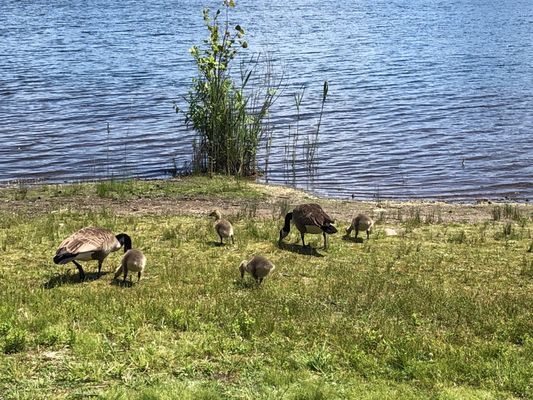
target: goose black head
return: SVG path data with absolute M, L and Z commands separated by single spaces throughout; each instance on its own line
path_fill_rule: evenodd
M 289 233 L 289 231 L 284 229 L 283 227 L 280 231 L 279 238 L 279 243 L 281 243 L 281 242 Z
M 289 234 L 290 230 L 290 223 L 292 219 L 293 214 L 294 213 L 290 212 L 286 214 L 285 219 L 284 225 L 282 229 L 280 231 L 279 239 L 279 243 L 281 243 L 282 239 L 286 237 Z
M 125 234 L 126 233 L 123 233 L 116 235 L 116 238 L 119 242 L 124 248 L 124 253 L 125 253 L 132 248 L 132 241 L 129 235 Z

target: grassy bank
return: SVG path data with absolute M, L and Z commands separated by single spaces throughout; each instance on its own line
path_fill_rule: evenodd
M 489 206 L 487 218 L 467 223 L 416 214 L 411 204 L 400 217 L 381 218 L 369 241 L 357 243 L 337 235 L 331 237 L 329 250 L 321 250 L 321 236 L 307 235 L 315 250 L 302 251 L 296 232 L 292 231 L 283 247 L 276 246 L 282 213 L 297 199 L 286 195 L 272 201 L 268 191 L 245 182 L 222 179 L 193 178 L 175 182 L 132 182 L 3 189 L 0 193 L 0 257 L 0 398 L 74 398 L 90 396 L 117 399 L 187 398 L 216 399 L 378 399 L 489 399 L 533 397 L 533 268 L 531 207 Z M 58 243 L 72 232 L 89 224 L 131 234 L 135 247 L 144 250 L 149 262 L 142 282 L 131 287 L 114 284 L 110 272 L 99 279 L 79 283 L 75 268 L 53 265 L 52 258 Z M 227 217 L 234 222 L 237 244 L 218 247 L 210 218 L 195 202 L 196 212 L 181 208 L 158 212 L 123 212 L 127 205 L 140 200 L 150 204 L 163 197 L 166 205 L 184 199 L 231 206 Z M 276 263 L 277 271 L 258 288 L 247 276 L 242 282 L 238 274 L 239 262 L 258 252 Z M 114 253 L 103 263 L 106 273 L 117 267 L 122 254 Z M 341 211 L 337 225 L 342 232 L 349 222 Z M 354 202 L 340 206 L 357 210 L 364 205 Z M 386 236 L 385 228 L 394 228 L 399 235 Z M 96 262 L 86 266 L 86 272 L 96 271 Z
M 237 199 L 256 199 L 264 197 L 262 193 L 254 189 L 249 180 L 227 178 L 219 176 L 210 177 L 204 176 L 194 176 L 184 179 L 164 181 L 160 180 L 106 180 L 95 182 L 64 184 L 30 185 L 23 182 L 0 188 L 0 201 L 19 200 L 25 200 L 30 202 L 41 199 L 62 198 L 100 198 L 129 200 L 141 197 L 150 199 L 166 197 L 192 197 L 197 198 L 205 196 L 220 199 L 226 198 Z

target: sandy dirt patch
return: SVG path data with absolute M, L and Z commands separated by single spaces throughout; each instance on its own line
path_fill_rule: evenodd
M 434 222 L 477 222 L 493 219 L 493 208 L 504 205 L 486 202 L 478 204 L 455 204 L 439 202 L 394 202 L 390 201 L 374 202 L 351 200 L 338 200 L 321 198 L 305 192 L 288 187 L 253 183 L 252 186 L 267 196 L 267 200 L 251 200 L 208 197 L 143 197 L 127 199 L 102 198 L 95 196 L 85 197 L 81 196 L 42 198 L 31 200 L 0 200 L 0 211 L 36 215 L 46 213 L 68 211 L 96 211 L 107 210 L 120 215 L 204 215 L 216 208 L 221 209 L 225 215 L 251 215 L 261 218 L 279 218 L 297 204 L 313 202 L 321 204 L 325 211 L 336 219 L 348 221 L 357 213 L 364 212 L 384 222 L 405 220 L 418 217 L 423 221 Z M 533 206 L 528 204 L 515 204 L 522 214 L 530 217 L 533 213 Z

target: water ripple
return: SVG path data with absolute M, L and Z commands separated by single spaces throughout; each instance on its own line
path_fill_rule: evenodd
M 527 0 L 474 2 L 459 0 L 452 3 L 420 0 L 398 3 L 386 1 L 326 2 L 297 0 L 289 4 L 243 1 L 237 7 L 235 19 L 248 30 L 251 51 L 269 53 L 277 68 L 285 69 L 287 88 L 272 111 L 273 142 L 265 181 L 292 184 L 329 196 L 362 198 L 421 198 L 466 201 L 482 198 L 529 200 L 533 197 L 533 87 L 530 80 L 533 75 L 533 3 Z M 0 15 L 0 152 L 0 184 L 19 179 L 34 179 L 52 182 L 73 181 L 113 176 L 164 177 L 169 170 L 190 160 L 192 133 L 172 109 L 173 100 L 184 106 L 182 97 L 187 91 L 196 69 L 186 49 L 205 38 L 201 15 L 202 2 L 195 1 L 173 6 L 158 0 L 147 5 L 140 0 L 79 2 L 3 0 Z M 315 175 L 309 173 L 304 143 L 316 133 L 323 80 L 331 85 L 319 133 Z M 307 87 L 299 117 L 294 106 L 294 94 L 303 86 Z M 264 166 L 266 154 L 261 150 L 260 167 Z M 299 136 L 297 148 L 293 148 L 295 133 Z M 294 169 L 291 163 L 293 149 L 296 154 Z

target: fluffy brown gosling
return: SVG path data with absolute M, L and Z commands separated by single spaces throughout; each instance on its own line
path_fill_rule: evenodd
M 129 272 L 137 272 L 138 281 L 140 281 L 141 276 L 144 271 L 146 264 L 146 258 L 142 251 L 135 249 L 129 249 L 124 255 L 122 259 L 121 264 L 115 271 L 114 279 L 117 279 L 123 272 L 123 282 L 125 282 Z M 131 275 L 130 280 L 131 282 Z
M 228 220 L 222 219 L 221 214 L 219 210 L 215 210 L 208 215 L 215 217 L 214 228 L 220 239 L 220 244 L 223 245 L 223 239 L 231 238 L 232 243 L 234 244 L 234 231 L 232 225 Z
M 349 236 L 352 230 L 355 229 L 355 239 L 357 239 L 359 231 L 366 231 L 367 236 L 367 240 L 369 239 L 369 235 L 375 222 L 370 217 L 364 214 L 359 214 L 353 218 L 351 225 L 346 229 L 346 236 Z
M 275 265 L 269 260 L 263 256 L 253 256 L 249 261 L 243 260 L 239 267 L 241 278 L 244 278 L 244 272 L 249 272 L 259 285 L 267 275 L 268 276 L 275 268 Z

